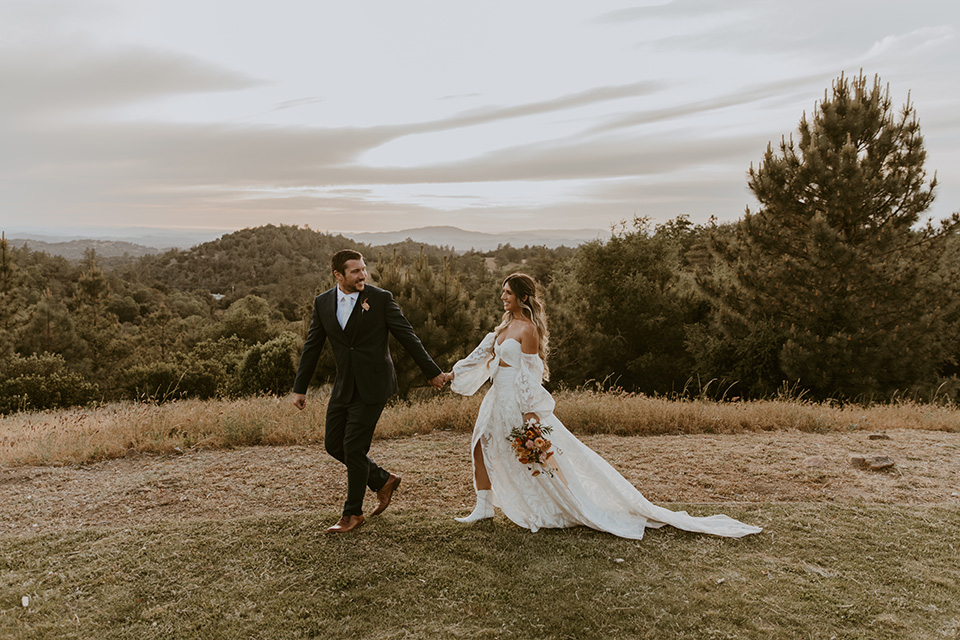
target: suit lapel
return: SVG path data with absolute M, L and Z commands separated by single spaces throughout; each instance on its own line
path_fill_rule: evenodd
M 342 334 L 344 330 L 340 326 L 337 316 L 338 293 L 336 288 L 331 290 L 322 312 L 329 315 L 332 320 L 333 331 L 338 331 Z
M 344 329 L 344 332 L 350 341 L 353 342 L 362 312 L 362 304 L 366 301 L 367 296 L 364 292 L 360 292 L 350 316 Z

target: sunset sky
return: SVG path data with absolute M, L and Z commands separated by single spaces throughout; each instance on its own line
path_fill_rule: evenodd
M 932 213 L 936 218 L 960 209 L 960 40 L 960 3 L 941 0 L 875 1 L 682 0 L 663 2 L 486 0 L 482 2 L 274 0 L 0 0 L 0 227 L 8 232 L 96 234 L 124 227 L 229 230 L 271 223 L 297 224 L 330 231 L 384 231 L 449 224 L 471 230 L 604 228 L 638 214 L 662 221 L 686 213 L 695 221 L 736 219 L 755 202 L 746 187 L 746 170 L 760 160 L 768 142 L 790 134 L 840 73 L 879 75 L 899 109 L 910 93 L 926 140 L 928 173 L 937 172 L 940 185 Z

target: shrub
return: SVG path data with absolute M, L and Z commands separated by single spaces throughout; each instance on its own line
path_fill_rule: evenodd
M 283 395 L 292 389 L 296 373 L 295 359 L 297 358 L 301 345 L 300 338 L 292 333 L 285 333 L 265 343 L 256 344 L 247 351 L 237 375 L 237 389 L 240 394 L 248 395 L 260 393 L 275 395 Z
M 162 361 L 134 367 L 129 371 L 127 389 L 132 398 L 161 401 L 191 397 L 202 399 L 217 397 L 230 385 L 224 367 L 215 360 L 202 360 L 186 355 L 179 354 L 174 361 Z
M 45 353 L 24 357 L 14 354 L 0 365 L 0 413 L 9 413 L 21 410 L 36 410 L 88 404 L 98 399 L 100 395 L 98 386 L 85 380 L 81 374 L 68 370 L 62 355 Z

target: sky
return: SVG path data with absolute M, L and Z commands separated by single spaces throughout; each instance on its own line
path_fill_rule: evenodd
M 926 171 L 939 179 L 933 218 L 960 210 L 960 38 L 960 3 L 943 0 L 807 0 L 691 0 L 622 2 L 605 0 L 364 1 L 290 0 L 0 0 L 0 228 L 10 232 L 100 234 L 125 228 L 230 230 L 267 224 L 294 224 L 327 231 L 390 231 L 442 224 L 489 233 L 528 229 L 605 229 L 640 215 L 659 223 L 685 214 L 694 222 L 735 220 L 757 204 L 747 188 L 746 171 L 761 160 L 768 143 L 790 135 L 840 74 L 880 76 L 898 109 L 909 99 L 916 108 L 927 149 Z

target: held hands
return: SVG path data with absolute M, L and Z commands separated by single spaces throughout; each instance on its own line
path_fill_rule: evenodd
M 306 394 L 294 393 L 293 396 L 293 403 L 296 408 L 301 410 L 304 409 L 306 402 Z
M 442 373 L 430 380 L 429 382 L 437 391 L 442 390 L 445 384 L 453 380 L 455 374 L 451 373 Z

